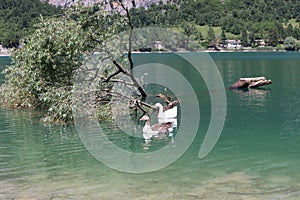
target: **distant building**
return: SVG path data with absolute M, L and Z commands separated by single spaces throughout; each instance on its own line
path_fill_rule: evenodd
M 258 40 L 255 40 L 255 44 L 256 43 L 258 47 L 265 47 L 266 44 L 264 40 L 262 39 Z
M 8 55 L 9 54 L 9 50 L 5 48 L 0 44 L 0 54 L 3 55 Z
M 240 40 L 226 40 L 228 50 L 229 49 L 238 49 L 242 47 L 241 42 Z
M 155 41 L 154 44 L 154 48 L 160 50 L 164 48 L 164 47 L 161 41 Z

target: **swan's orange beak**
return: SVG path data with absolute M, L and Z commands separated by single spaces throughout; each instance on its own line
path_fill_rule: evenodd
M 145 115 L 141 118 L 140 117 L 140 121 L 145 121 L 149 120 L 149 117 Z
M 141 119 L 140 117 L 140 121 L 142 121 L 146 120 L 144 115 Z

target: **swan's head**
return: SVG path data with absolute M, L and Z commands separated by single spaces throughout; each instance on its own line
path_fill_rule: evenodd
M 141 118 L 139 119 L 142 121 L 146 121 L 150 120 L 149 116 L 145 115 Z
M 158 103 L 157 102 L 154 106 L 154 108 L 157 108 L 155 109 L 159 108 L 163 108 L 162 104 Z

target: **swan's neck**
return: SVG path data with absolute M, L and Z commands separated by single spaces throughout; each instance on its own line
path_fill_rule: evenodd
M 160 105 L 158 113 L 159 115 L 163 115 L 163 107 L 161 106 Z
M 146 121 L 144 126 L 143 131 L 145 133 L 152 133 L 153 131 L 151 127 L 151 123 L 150 119 Z
M 151 124 L 151 123 L 150 119 L 146 121 L 145 125 L 150 126 Z

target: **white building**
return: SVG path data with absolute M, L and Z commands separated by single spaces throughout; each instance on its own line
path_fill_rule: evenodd
M 226 41 L 227 45 L 227 48 L 232 49 L 238 49 L 242 47 L 241 42 L 240 40 L 228 40 Z
M 154 44 L 154 48 L 160 50 L 164 48 L 163 43 L 160 41 L 155 41 Z
M 0 54 L 3 55 L 8 55 L 9 54 L 9 50 L 5 48 L 0 44 Z

